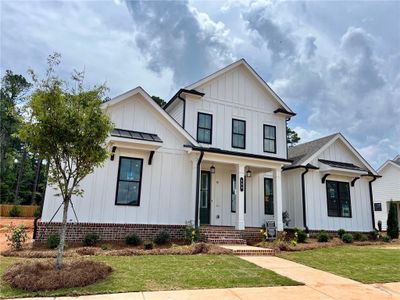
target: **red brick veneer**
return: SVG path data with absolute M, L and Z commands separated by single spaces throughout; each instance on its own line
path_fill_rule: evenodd
M 140 236 L 144 240 L 149 240 L 154 238 L 159 232 L 164 230 L 168 232 L 172 239 L 185 239 L 185 234 L 184 229 L 186 225 L 169 225 L 147 224 L 126 224 L 104 223 L 68 223 L 67 226 L 66 241 L 81 241 L 87 233 L 94 233 L 98 234 L 101 240 L 109 241 L 116 240 L 124 240 L 127 234 L 131 233 L 135 233 Z M 49 223 L 39 221 L 37 224 L 37 241 L 45 241 L 50 234 L 59 234 L 61 227 L 61 222 L 55 222 Z

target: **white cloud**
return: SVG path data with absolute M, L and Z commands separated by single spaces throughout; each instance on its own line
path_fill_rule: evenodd
M 304 128 L 300 126 L 297 126 L 292 129 L 297 132 L 301 139 L 299 143 L 303 143 L 311 141 L 319 138 L 323 136 L 321 133 L 315 130 L 309 129 Z

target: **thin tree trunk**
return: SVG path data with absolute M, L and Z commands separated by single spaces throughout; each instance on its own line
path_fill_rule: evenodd
M 39 158 L 37 162 L 36 169 L 35 177 L 32 191 L 32 195 L 31 204 L 35 204 L 36 195 L 38 182 L 41 168 L 42 161 L 43 160 Z
M 56 269 L 59 270 L 61 269 L 62 265 L 63 258 L 64 252 L 65 238 L 67 226 L 67 216 L 70 199 L 67 195 L 64 201 L 63 218 L 62 223 L 62 227 L 60 237 L 60 242 L 58 248 L 58 252 L 56 262 Z
M 14 200 L 15 205 L 16 204 L 18 203 L 19 191 L 22 178 L 23 174 L 24 166 L 27 155 L 27 151 L 24 147 L 22 159 L 19 167 L 17 180 L 16 185 Z

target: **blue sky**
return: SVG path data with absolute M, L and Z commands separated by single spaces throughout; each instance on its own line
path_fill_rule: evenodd
M 55 51 L 62 54 L 61 76 L 66 77 L 75 69 L 85 70 L 87 85 L 106 82 L 112 97 L 139 85 L 152 94 L 167 99 L 178 89 L 240 58 L 244 57 L 298 115 L 289 123 L 305 141 L 338 131 L 342 132 L 375 168 L 400 152 L 400 2 L 342 1 L 277 2 L 273 1 L 190 1 L 160 2 L 92 1 L 2 1 L 0 3 L 1 15 L 1 72 L 7 69 L 26 75 L 27 68 L 32 68 L 39 74 L 44 70 L 47 55 Z

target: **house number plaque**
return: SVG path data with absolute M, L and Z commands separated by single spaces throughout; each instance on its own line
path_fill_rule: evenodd
M 243 192 L 244 190 L 244 184 L 243 181 L 244 183 L 243 177 L 240 177 L 240 191 Z

